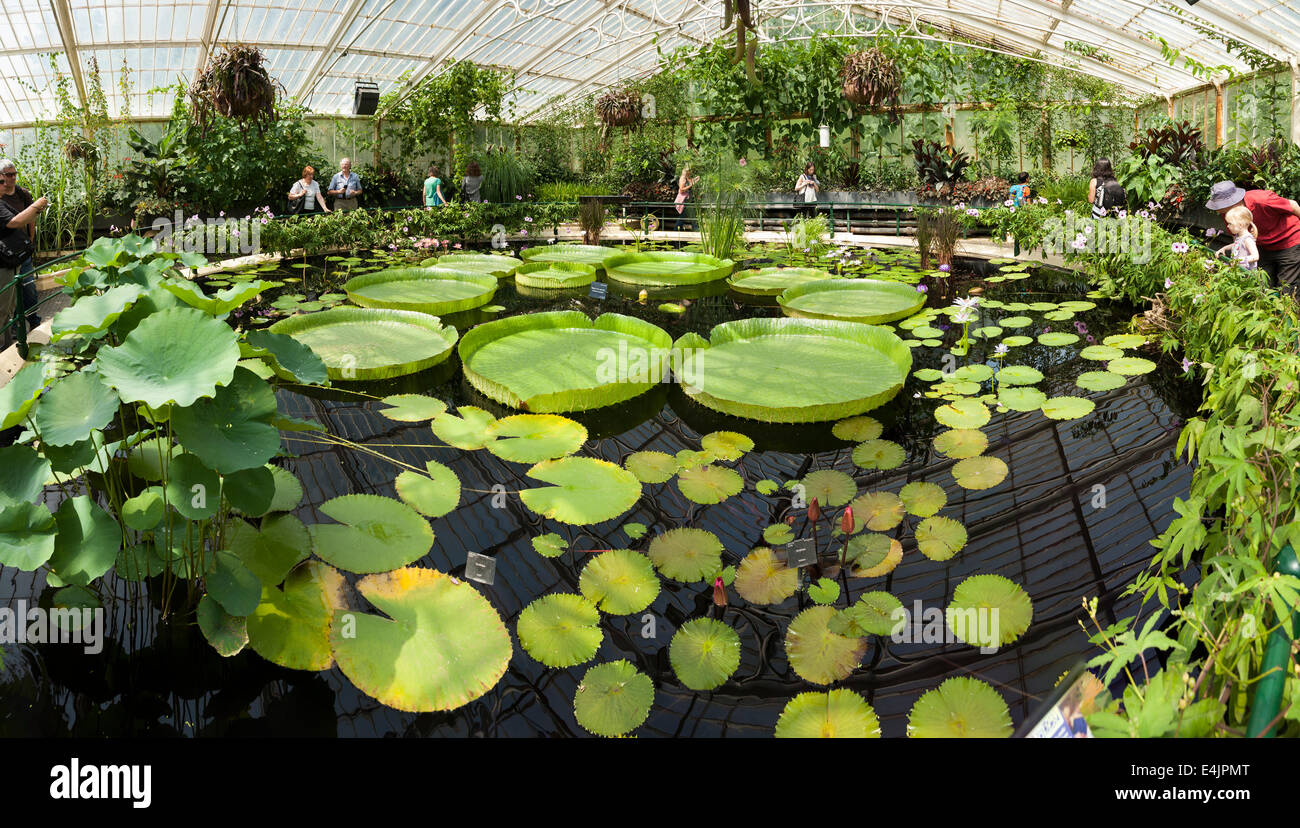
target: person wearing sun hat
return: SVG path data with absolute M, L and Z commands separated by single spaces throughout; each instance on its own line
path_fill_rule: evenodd
M 1294 294 L 1300 291 L 1300 205 L 1294 200 L 1285 198 L 1272 191 L 1258 189 L 1246 190 L 1237 186 L 1231 181 L 1222 181 L 1213 185 L 1206 207 L 1222 216 L 1237 205 L 1243 205 L 1249 210 L 1258 229 L 1256 240 L 1259 250 L 1259 267 L 1268 273 L 1273 286 Z

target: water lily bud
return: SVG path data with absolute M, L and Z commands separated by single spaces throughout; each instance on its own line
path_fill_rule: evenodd
M 813 497 L 809 503 L 807 515 L 810 521 L 815 521 L 821 518 L 821 510 L 817 498 Z
M 713 603 L 719 607 L 726 607 L 728 602 L 725 588 L 721 576 L 715 578 L 713 586 Z
M 644 289 L 641 289 L 638 295 L 638 301 L 643 302 L 647 301 L 648 297 L 648 291 Z
M 846 507 L 842 515 L 841 524 L 842 531 L 846 534 L 852 534 L 855 527 L 853 511 L 851 507 Z

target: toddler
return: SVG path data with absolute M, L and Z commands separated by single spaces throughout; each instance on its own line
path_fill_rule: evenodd
M 1234 238 L 1233 243 L 1225 246 L 1217 251 L 1217 255 L 1222 255 L 1230 251 L 1233 257 L 1244 269 L 1256 269 L 1259 261 L 1259 253 L 1255 238 L 1258 232 L 1251 211 L 1243 205 L 1238 205 L 1227 212 L 1224 217 L 1226 225 Z

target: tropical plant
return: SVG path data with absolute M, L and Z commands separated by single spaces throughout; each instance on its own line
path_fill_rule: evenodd
M 899 101 L 902 85 L 902 79 L 897 63 L 877 47 L 849 54 L 844 60 L 842 71 L 844 96 L 854 103 L 874 111 L 886 111 L 896 122 L 899 117 Z
M 913 153 L 917 172 L 923 186 L 933 187 L 941 197 L 952 195 L 956 184 L 962 180 L 965 171 L 971 162 L 969 156 L 964 152 L 938 143 L 918 138 L 913 141 Z
M 1157 153 L 1145 156 L 1135 153 L 1119 162 L 1115 170 L 1117 178 L 1125 188 L 1128 202 L 1132 204 L 1145 205 L 1149 203 L 1163 205 L 1172 188 L 1176 185 L 1180 178 L 1179 168 L 1165 161 Z
M 584 244 L 591 245 L 597 245 L 608 218 L 607 208 L 603 200 L 596 198 L 589 198 L 580 201 L 578 209 L 578 222 L 583 232 Z
M 518 157 L 503 147 L 490 147 L 476 156 L 483 173 L 482 194 L 486 201 L 500 203 L 508 203 L 523 197 L 531 197 L 531 186 L 532 170 Z
M 151 141 L 133 126 L 128 129 L 128 146 L 139 156 L 130 160 L 125 170 L 134 196 L 133 201 L 148 198 L 170 201 L 183 199 L 188 196 L 190 166 L 193 162 L 186 140 L 186 128 L 184 122 L 172 120 L 157 141 Z
M 641 101 L 638 93 L 627 90 L 612 90 L 601 95 L 596 99 L 594 109 L 599 119 L 608 126 L 634 126 L 641 120 Z
M 1147 129 L 1144 135 L 1137 138 L 1129 144 L 1129 149 L 1144 159 L 1155 155 L 1167 164 L 1182 167 L 1195 166 L 1206 151 L 1201 129 L 1186 121 L 1181 121 Z
M 212 55 L 189 89 L 193 119 L 201 134 L 205 134 L 214 117 L 229 118 L 244 128 L 250 122 L 260 129 L 275 120 L 278 114 L 276 105 L 277 85 L 264 64 L 265 56 L 258 47 L 242 44 L 227 45 L 219 53 Z

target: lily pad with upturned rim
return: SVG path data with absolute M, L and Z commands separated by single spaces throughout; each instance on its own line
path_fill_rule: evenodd
M 789 288 L 806 282 L 821 281 L 833 277 L 827 271 L 804 267 L 766 267 L 736 272 L 727 278 L 729 287 L 739 293 L 761 296 L 777 296 Z
M 352 277 L 342 286 L 350 301 L 361 307 L 413 311 L 439 316 L 466 311 L 486 304 L 492 299 L 497 288 L 497 278 L 494 274 L 451 269 L 450 267 L 422 268 L 401 267 L 383 270 Z
M 889 322 L 909 317 L 926 303 L 926 295 L 901 282 L 866 279 L 825 279 L 820 281 L 806 282 L 789 288 L 780 294 L 778 302 L 787 316 L 799 318 L 828 319 L 873 324 Z M 915 336 L 924 338 L 923 334 L 914 332 Z
M 271 332 L 290 336 L 308 346 L 324 361 L 330 379 L 352 381 L 392 378 L 418 372 L 445 361 L 451 354 L 457 339 L 456 329 L 442 324 L 438 317 L 412 311 L 372 308 L 337 307 L 328 310 L 286 318 L 270 326 Z
M 598 275 L 596 267 L 578 262 L 528 262 L 516 268 L 514 274 L 516 285 L 541 291 L 558 291 L 584 287 L 595 281 Z
M 608 280 L 648 287 L 672 287 L 700 284 L 725 279 L 735 266 L 731 259 L 720 259 L 700 253 L 680 251 L 651 251 L 647 252 L 620 252 L 605 259 L 602 264 Z

